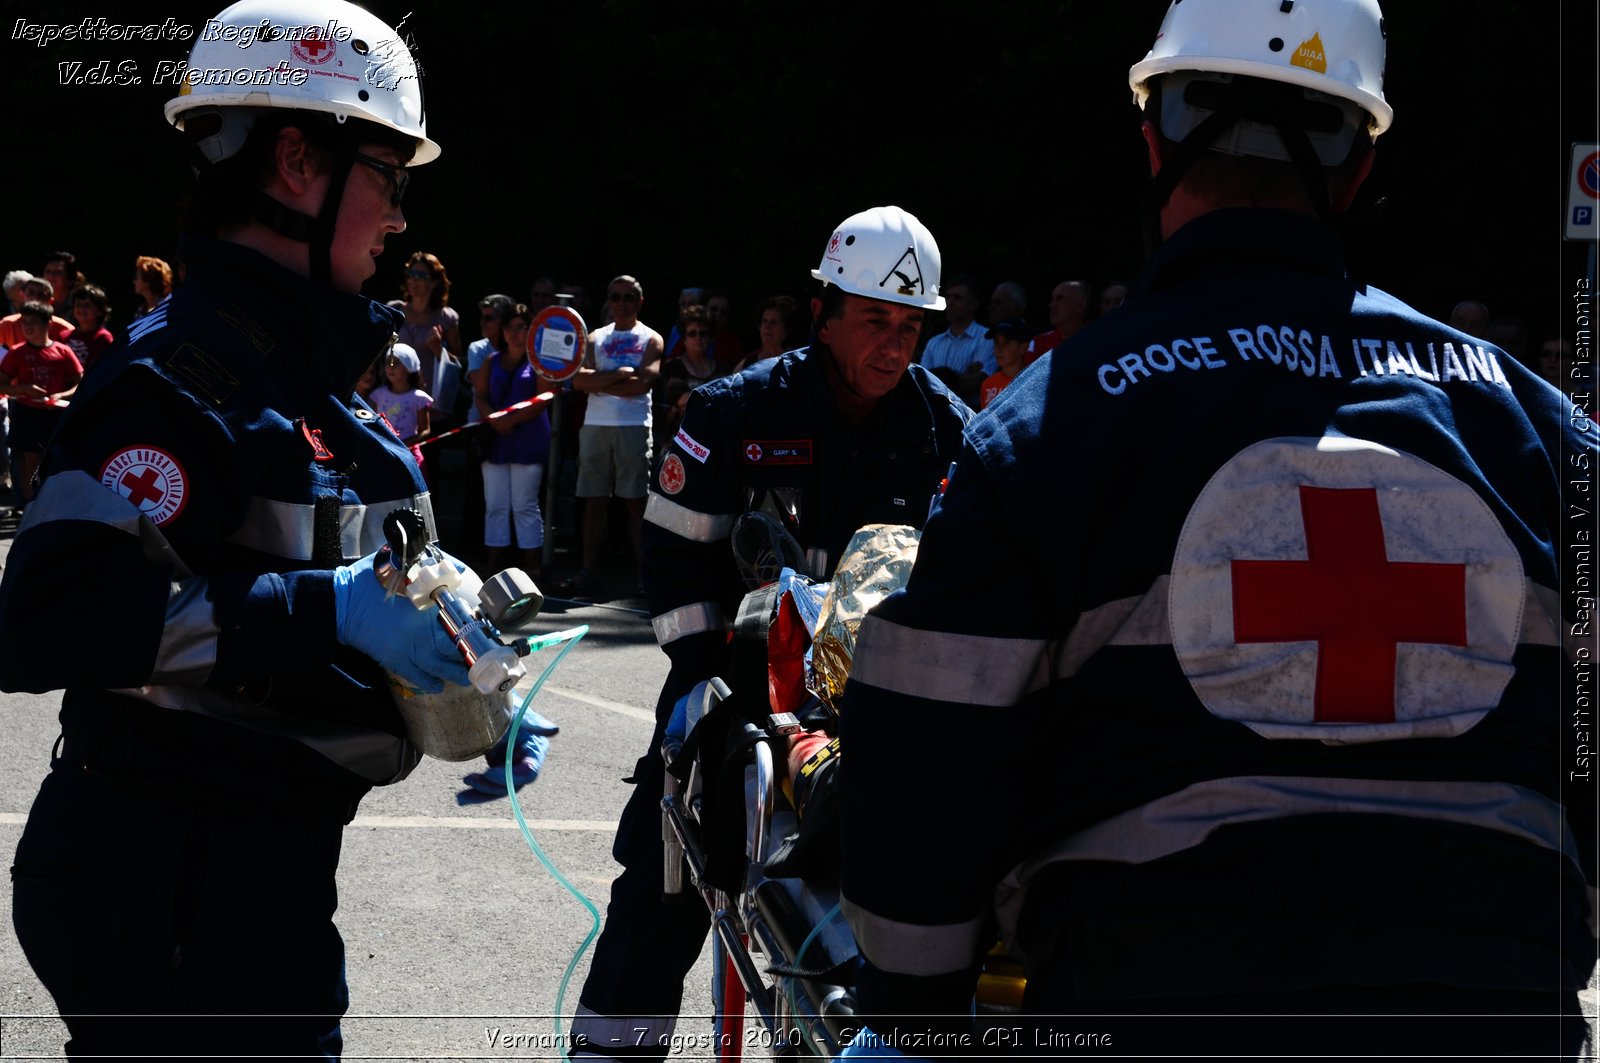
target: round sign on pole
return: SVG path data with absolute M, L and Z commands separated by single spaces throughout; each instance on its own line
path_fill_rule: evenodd
M 1600 152 L 1594 152 L 1581 162 L 1577 171 L 1577 179 L 1581 190 L 1591 198 L 1600 199 Z
M 536 370 L 541 377 L 555 381 L 564 381 L 576 375 L 582 365 L 586 349 L 587 329 L 580 315 L 570 307 L 554 306 L 540 311 L 533 320 L 529 343 L 529 353 L 533 358 Z

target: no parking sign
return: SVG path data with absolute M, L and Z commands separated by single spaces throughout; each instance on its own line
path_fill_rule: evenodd
M 1570 240 L 1594 240 L 1600 236 L 1600 143 L 1573 144 L 1571 177 L 1567 201 L 1566 238 Z
M 582 365 L 586 349 L 587 329 L 580 315 L 570 307 L 555 306 L 541 310 L 533 320 L 529 344 L 529 354 L 534 360 L 536 370 L 540 376 L 553 381 L 563 381 L 575 376 Z

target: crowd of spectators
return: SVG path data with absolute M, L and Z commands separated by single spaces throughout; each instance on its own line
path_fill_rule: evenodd
M 660 455 L 679 428 L 690 391 L 702 384 L 807 343 L 811 327 L 809 307 L 796 295 L 774 293 L 743 314 L 726 287 L 683 286 L 664 321 L 646 308 L 643 284 L 625 273 L 608 282 L 605 300 L 591 307 L 583 284 L 546 275 L 530 282 L 525 303 L 499 292 L 476 299 L 477 321 L 468 323 L 451 304 L 451 281 L 443 260 L 420 250 L 408 257 L 391 303 L 406 314 L 395 348 L 371 366 L 355 388 L 411 445 L 438 497 L 450 500 L 439 524 L 445 547 L 492 572 L 508 562 L 540 574 L 556 514 L 564 514 L 562 536 L 579 547 L 555 590 L 584 596 L 633 590 L 605 587 L 599 575 L 601 553 L 611 548 L 609 514 L 623 513 L 634 557 L 647 482 Z M 80 380 L 129 327 L 154 310 L 182 279 L 182 268 L 143 254 L 133 262 L 129 320 L 119 323 L 110 292 L 120 287 L 90 283 L 69 251 L 46 253 L 38 275 L 14 268 L 3 279 L 9 314 L 0 320 L 0 485 L 15 516 L 26 506 L 39 456 Z M 1041 316 L 1029 316 L 1029 292 L 1017 281 L 1003 280 L 987 289 L 971 274 L 955 274 L 945 285 L 946 310 L 929 318 L 917 358 L 976 410 L 988 405 L 1025 367 L 1099 317 L 1120 311 L 1131 292 L 1128 283 L 1066 279 L 1053 286 Z M 1558 337 L 1532 348 L 1525 322 L 1493 315 L 1483 300 L 1463 298 L 1448 314 L 1451 325 L 1497 345 L 1559 386 L 1567 344 Z M 530 344 L 537 314 L 557 304 L 576 309 L 591 330 L 589 360 L 579 375 L 560 384 L 541 378 Z M 430 441 L 470 423 L 485 426 L 437 450 L 463 457 L 430 462 Z M 559 417 L 553 426 L 551 406 L 496 414 L 544 390 L 557 390 Z M 556 455 L 577 474 L 560 477 L 548 467 Z

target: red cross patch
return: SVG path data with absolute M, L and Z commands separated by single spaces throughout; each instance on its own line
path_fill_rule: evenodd
M 759 443 L 751 441 L 747 443 L 744 451 L 747 462 L 752 463 L 761 463 L 763 456 L 763 450 Z
M 658 478 L 660 487 L 665 494 L 674 495 L 682 490 L 686 482 L 686 470 L 682 461 L 676 453 L 669 453 L 662 464 Z
M 1527 590 L 1520 558 L 1492 510 L 1464 482 L 1419 458 L 1366 441 L 1332 438 L 1267 440 L 1241 451 L 1213 476 L 1189 513 L 1175 556 L 1168 599 L 1173 646 L 1190 684 L 1209 711 L 1268 736 L 1347 742 L 1454 735 L 1469 729 L 1497 704 L 1510 677 Z
M 137 506 L 141 513 L 159 526 L 174 520 L 184 509 L 188 500 L 186 473 L 180 463 L 170 454 L 158 447 L 136 446 L 123 449 L 110 457 L 100 472 L 100 482 Z
M 324 65 L 334 57 L 336 49 L 332 40 L 328 38 L 320 27 L 307 27 L 302 30 L 303 36 L 299 39 L 291 42 L 291 52 L 297 60 L 315 65 Z

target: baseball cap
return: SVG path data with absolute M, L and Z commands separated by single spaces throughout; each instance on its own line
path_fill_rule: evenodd
M 415 373 L 420 372 L 421 366 L 420 360 L 414 349 L 406 344 L 397 342 L 392 346 L 391 355 L 410 372 Z
M 1023 319 L 1011 319 L 996 323 L 985 333 L 985 338 L 993 339 L 997 337 L 1003 337 L 1013 340 L 1025 341 L 1032 338 L 1034 331 Z

